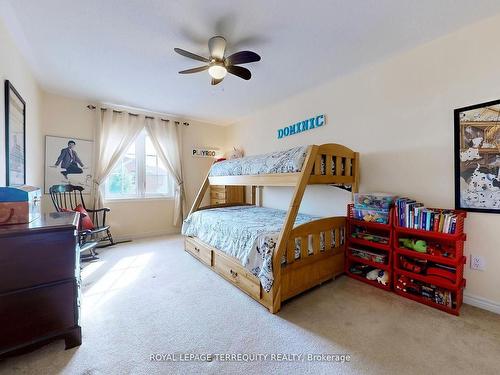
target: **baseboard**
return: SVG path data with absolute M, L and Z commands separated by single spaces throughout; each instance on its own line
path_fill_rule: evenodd
M 463 301 L 463 302 L 472 306 L 480 308 L 498 314 L 500 314 L 500 304 L 496 302 L 480 297 L 475 296 L 466 294 L 464 294 Z
M 160 231 L 146 232 L 133 234 L 123 235 L 113 236 L 113 238 L 117 241 L 130 241 L 148 238 L 155 237 L 171 235 L 178 234 L 180 233 L 180 228 L 179 231 L 175 232 L 176 231 Z

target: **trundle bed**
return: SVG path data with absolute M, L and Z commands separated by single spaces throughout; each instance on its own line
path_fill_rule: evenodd
M 297 213 L 307 184 L 325 184 L 350 187 L 352 192 L 357 192 L 359 184 L 359 154 L 342 145 L 334 144 L 324 144 L 293 148 L 286 151 L 218 162 L 213 165 L 202 185 L 189 214 L 183 225 L 182 232 L 185 236 L 185 250 L 274 313 L 279 312 L 282 302 L 342 273 L 344 268 L 346 221 L 345 217 L 333 217 L 321 218 Z M 210 185 L 252 186 L 252 204 L 224 204 L 201 207 L 202 201 Z M 294 190 L 288 211 L 277 210 L 256 206 L 256 186 L 293 186 Z

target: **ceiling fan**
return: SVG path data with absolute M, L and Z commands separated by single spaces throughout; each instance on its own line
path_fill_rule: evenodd
M 206 63 L 208 64 L 203 66 L 185 70 L 178 72 L 181 74 L 187 74 L 201 72 L 207 70 L 212 79 L 211 84 L 216 85 L 222 81 L 228 72 L 248 81 L 251 77 L 251 72 L 247 69 L 238 65 L 259 61 L 261 60 L 260 56 L 256 53 L 251 51 L 243 51 L 237 52 L 227 57 L 224 57 L 227 43 L 225 39 L 221 36 L 213 36 L 208 42 L 210 57 L 206 58 L 179 48 L 174 48 L 174 51 L 183 56 Z

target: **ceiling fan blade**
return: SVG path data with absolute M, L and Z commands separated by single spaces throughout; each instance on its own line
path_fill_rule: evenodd
M 185 70 L 179 72 L 179 74 L 187 74 L 201 72 L 206 70 L 210 67 L 207 65 L 205 66 L 203 66 L 189 69 Z
M 223 60 L 226 46 L 226 39 L 221 36 L 214 36 L 208 41 L 208 45 L 211 58 L 213 58 L 217 60 Z
M 244 64 L 259 61 L 261 60 L 261 58 L 257 53 L 250 51 L 242 51 L 235 53 L 226 58 L 226 64 L 229 65 L 233 65 Z
M 205 62 L 209 62 L 210 60 L 201 56 L 195 54 L 179 48 L 174 48 L 174 51 L 183 56 L 200 61 Z
M 217 85 L 219 83 L 223 81 L 223 78 L 219 79 L 212 78 L 211 84 L 213 85 Z
M 243 67 L 230 65 L 231 66 L 227 66 L 227 71 L 232 74 L 237 76 L 243 79 L 248 80 L 251 78 L 251 72 L 247 69 Z

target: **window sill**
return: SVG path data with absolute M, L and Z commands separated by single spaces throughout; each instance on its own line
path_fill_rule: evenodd
M 152 196 L 150 197 L 141 197 L 135 198 L 135 197 L 113 198 L 104 198 L 104 202 L 107 203 L 122 203 L 129 202 L 160 201 L 169 201 L 174 200 L 174 197 L 170 196 Z

